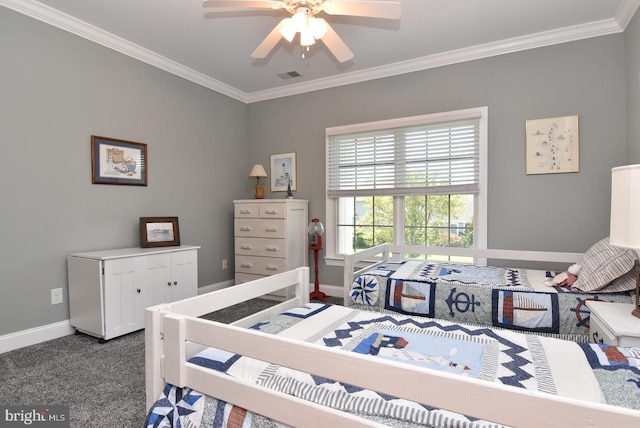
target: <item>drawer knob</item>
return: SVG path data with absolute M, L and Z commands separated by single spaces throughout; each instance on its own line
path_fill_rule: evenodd
M 245 250 L 249 250 L 253 247 L 250 245 L 241 245 L 240 248 Z
M 240 229 L 242 231 L 251 231 L 251 228 L 247 226 L 241 226 Z
M 240 212 L 242 214 L 250 214 L 251 212 L 251 210 L 247 209 L 241 209 Z
M 251 268 L 252 265 L 249 263 L 241 263 L 241 267 L 246 268 Z
M 265 231 L 270 232 L 276 232 L 277 230 L 277 228 L 275 227 L 267 227 L 266 226 Z
M 139 287 L 137 290 L 137 293 L 141 293 L 141 289 Z
M 267 270 L 276 271 L 278 270 L 277 266 L 269 265 L 267 265 L 266 268 Z
M 171 286 L 171 282 L 170 281 L 166 284 L 169 286 Z
M 268 214 L 277 214 L 277 210 L 273 209 L 269 209 L 271 210 L 265 210 L 265 213 Z
M 278 247 L 276 247 L 270 246 L 272 247 L 267 247 L 266 250 L 267 251 L 273 252 L 277 252 L 278 251 Z

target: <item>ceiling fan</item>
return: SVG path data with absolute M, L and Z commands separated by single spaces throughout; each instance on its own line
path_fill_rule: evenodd
M 307 50 L 317 40 L 321 40 L 340 63 L 353 59 L 353 53 L 325 19 L 315 16 L 322 12 L 328 15 L 343 15 L 374 18 L 391 19 L 400 19 L 401 5 L 396 1 L 340 0 L 264 0 L 260 1 L 244 0 L 203 0 L 203 7 L 218 7 L 235 8 L 240 7 L 260 9 L 282 9 L 288 12 L 293 16 L 282 19 L 278 25 L 273 29 L 251 55 L 254 58 L 265 58 L 283 37 L 290 43 L 298 32 L 300 35 L 300 45 Z

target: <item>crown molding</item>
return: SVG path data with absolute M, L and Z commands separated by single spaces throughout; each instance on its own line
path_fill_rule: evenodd
M 620 5 L 615 15 L 615 19 L 618 23 L 623 31 L 624 31 L 631 20 L 640 6 L 640 0 L 624 0 Z
M 262 101 L 383 78 L 511 53 L 557 44 L 623 32 L 640 5 L 640 0 L 623 0 L 614 18 L 500 41 L 437 54 L 392 64 L 286 86 L 267 90 L 246 93 L 151 51 L 52 8 L 33 0 L 0 0 L 1 5 L 126 55 L 247 104 Z
M 261 101 L 335 87 L 357 83 L 450 65 L 485 58 L 568 42 L 594 37 L 618 33 L 623 31 L 615 19 L 609 19 L 592 23 L 524 36 L 476 46 L 441 53 L 383 66 L 316 80 L 263 91 L 259 91 L 249 94 L 249 103 Z
M 115 35 L 100 29 L 76 18 L 33 0 L 0 0 L 1 5 L 30 17 L 91 41 L 118 52 L 131 57 L 205 87 L 245 103 L 249 102 L 247 94 L 241 91 L 147 49 Z

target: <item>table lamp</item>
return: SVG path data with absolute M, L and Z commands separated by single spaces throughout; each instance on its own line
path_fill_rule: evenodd
M 267 177 L 267 174 L 264 168 L 261 164 L 255 164 L 252 168 L 249 176 L 257 179 L 257 183 L 254 189 L 254 195 L 255 199 L 264 199 L 264 186 L 260 182 L 260 177 Z
M 633 249 L 637 252 L 640 248 L 640 164 L 612 168 L 612 186 L 610 232 L 609 240 L 611 245 Z M 638 259 L 638 254 L 636 254 L 635 267 L 636 288 L 635 293 L 635 307 L 632 314 L 640 319 L 640 269 Z

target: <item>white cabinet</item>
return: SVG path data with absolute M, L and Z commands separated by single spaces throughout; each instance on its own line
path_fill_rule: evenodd
M 151 282 L 154 299 L 154 304 L 167 303 L 193 296 L 197 294 L 197 254 L 195 250 L 190 251 L 180 251 L 168 253 L 156 254 L 147 256 L 146 267 L 148 271 L 148 277 Z
M 102 340 L 106 340 L 144 328 L 144 309 L 155 304 L 165 303 L 197 295 L 197 246 L 184 246 L 174 247 L 150 248 L 130 248 L 72 254 L 67 257 L 70 316 L 70 323 L 77 331 L 95 336 Z
M 634 304 L 617 303 L 601 301 L 587 301 L 587 305 L 590 311 L 590 341 L 596 343 L 602 343 L 610 345 L 627 347 L 632 346 L 640 346 L 640 319 L 635 317 L 631 313 L 635 306 Z
M 308 265 L 307 231 L 308 221 L 308 200 L 281 199 L 234 200 L 235 268 L 235 280 L 237 284 Z M 280 296 L 285 296 L 284 291 Z

